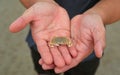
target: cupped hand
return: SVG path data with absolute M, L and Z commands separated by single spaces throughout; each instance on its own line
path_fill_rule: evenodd
M 74 41 L 73 41 L 78 52 L 78 56 L 71 61 L 73 62 L 69 65 L 64 66 L 63 68 L 59 68 L 57 67 L 55 68 L 55 72 L 58 73 L 64 72 L 76 66 L 81 62 L 88 56 L 93 52 L 93 48 L 97 57 L 100 58 L 102 56 L 103 50 L 105 46 L 105 29 L 104 25 L 100 16 L 96 14 L 84 14 L 82 15 L 78 15 L 74 17 L 71 21 L 71 36 Z
M 27 9 L 23 15 L 19 17 L 16 21 L 11 24 L 10 29 L 11 32 L 18 32 L 20 31 L 27 26 L 27 24 L 31 22 L 30 29 L 31 27 L 32 36 L 37 46 L 38 50 L 42 58 L 46 65 L 47 64 L 53 64 L 53 62 L 58 67 L 62 67 L 66 64 L 70 64 L 72 59 L 71 55 L 74 56 L 76 56 L 77 52 L 74 50 L 68 50 L 67 46 L 54 47 L 52 48 L 48 46 L 48 44 L 53 37 L 60 36 L 64 36 L 70 38 L 70 21 L 66 11 L 58 5 L 55 3 L 42 2 L 38 2 L 28 9 Z

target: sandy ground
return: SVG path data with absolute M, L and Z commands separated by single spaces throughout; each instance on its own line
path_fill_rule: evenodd
M 15 34 L 10 33 L 8 30 L 9 25 L 18 17 L 22 14 L 25 9 L 24 8 L 19 2 L 18 0 L 0 0 L 0 75 L 36 75 L 36 72 L 34 71 L 32 62 L 29 49 L 27 46 L 27 45 L 24 40 L 25 40 L 26 35 L 28 31 L 28 28 L 27 28 L 20 32 Z M 107 46 L 105 50 L 105 54 L 101 61 L 100 67 L 99 67 L 97 72 L 96 75 L 120 75 L 120 26 L 120 22 L 117 22 L 110 26 L 107 26 Z

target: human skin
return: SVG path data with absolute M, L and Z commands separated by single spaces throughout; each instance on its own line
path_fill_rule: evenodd
M 46 64 L 43 60 L 43 57 L 40 62 L 40 63 L 43 67 L 43 69 L 55 69 L 55 72 L 58 73 L 64 72 L 68 70 L 73 67 L 74 67 L 78 64 L 89 55 L 90 55 L 90 54 L 93 50 L 94 49 L 96 56 L 100 58 L 102 55 L 105 45 L 105 30 L 104 25 L 112 23 L 120 19 L 120 14 L 119 16 L 120 10 L 118 7 L 120 7 L 119 3 L 120 1 L 120 0 L 102 0 L 99 2 L 93 7 L 87 11 L 83 14 L 77 15 L 72 19 L 70 24 L 71 26 L 71 37 L 73 40 L 75 47 L 78 52 L 78 56 L 72 59 L 72 61 L 70 65 L 63 65 L 65 66 L 60 68 L 58 65 L 50 64 L 51 65 Z M 29 8 L 29 3 L 28 6 Z
M 102 0 L 93 7 L 87 11 L 83 14 L 77 15 L 71 20 L 71 37 L 74 41 L 76 47 L 74 48 L 76 48 L 78 52 L 78 56 L 77 57 L 73 59 L 72 63 L 69 65 L 67 65 L 62 68 L 57 67 L 52 65 L 48 65 L 44 64 L 41 60 L 42 65 L 44 65 L 44 69 L 46 70 L 47 69 L 54 69 L 56 73 L 59 73 L 64 72 L 76 66 L 83 60 L 88 56 L 90 55 L 90 54 L 93 50 L 94 48 L 95 53 L 98 58 L 102 57 L 102 54 L 105 47 L 105 25 L 110 24 L 119 20 L 120 18 L 120 14 L 119 16 L 120 10 L 118 7 L 120 7 L 119 3 L 120 1 L 118 0 Z
M 10 29 L 11 32 L 16 32 L 20 31 L 24 28 L 25 28 L 27 24 L 31 22 L 30 29 L 31 27 L 32 36 L 37 46 L 39 52 L 43 60 L 46 64 L 53 64 L 53 61 L 56 66 L 61 67 L 65 66 L 65 64 L 70 64 L 73 57 L 76 57 L 77 53 L 73 46 L 69 48 L 66 46 L 52 47 L 54 48 L 49 47 L 48 44 L 53 37 L 63 36 L 66 37 L 70 38 L 70 21 L 66 11 L 61 7 L 55 3 L 53 2 L 48 2 L 40 1 L 42 2 L 38 2 L 24 12 L 25 13 L 21 16 L 15 21 L 11 24 Z
M 119 16 L 120 10 L 118 7 L 120 7 L 119 3 L 120 1 L 120 0 L 100 0 L 100 2 L 99 2 L 93 7 L 87 11 L 83 14 L 79 15 L 76 15 L 71 21 L 71 33 L 72 37 L 75 41 L 76 43 L 78 40 L 78 44 L 76 44 L 76 48 L 78 51 L 78 55 L 74 60 L 73 58 L 73 62 L 69 65 L 67 65 L 62 68 L 57 68 L 53 67 L 55 68 L 55 72 L 58 73 L 64 72 L 78 65 L 82 60 L 88 56 L 93 49 L 94 49 L 95 53 L 98 58 L 102 57 L 102 55 L 105 45 L 105 25 L 110 24 L 119 20 L 120 20 L 120 14 Z M 73 34 L 76 33 L 78 34 Z
M 97 57 L 100 58 L 102 55 L 103 51 L 105 47 L 105 28 L 100 16 L 99 16 L 95 14 L 90 15 L 88 14 L 81 14 L 83 15 L 78 15 L 74 17 L 71 21 L 71 37 L 73 40 L 75 47 L 76 48 L 78 52 L 78 56 L 77 57 L 72 59 L 72 63 L 69 65 L 65 65 L 65 66 L 61 68 L 57 67 L 54 65 L 48 65 L 44 64 L 44 63 L 41 59 L 40 64 L 42 64 L 44 69 L 46 70 L 51 69 L 55 69 L 55 72 L 58 73 L 64 72 L 76 66 L 81 62 L 94 51 Z

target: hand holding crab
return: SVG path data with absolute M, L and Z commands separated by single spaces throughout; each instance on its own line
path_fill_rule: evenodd
M 105 44 L 105 30 L 102 22 L 100 16 L 96 15 L 78 15 L 71 20 L 71 24 L 67 13 L 65 9 L 61 8 L 59 5 L 52 3 L 42 2 L 38 2 L 30 8 L 20 17 L 14 22 L 11 24 L 10 29 L 11 32 L 17 32 L 25 28 L 26 24 L 31 22 L 30 28 L 31 28 L 33 38 L 37 46 L 39 52 L 42 58 L 40 61 L 40 63 L 44 69 L 55 69 L 55 72 L 59 73 L 68 70 L 73 67 L 75 66 L 88 56 L 93 50 L 94 47 L 95 51 L 97 57 L 101 57 L 103 48 L 104 48 Z M 70 39 L 68 38 L 72 37 L 73 46 Z M 49 43 L 52 47 L 48 47 Z M 66 45 L 70 46 L 69 49 Z M 78 53 L 78 57 L 77 55 Z
M 48 65 L 44 64 L 46 70 L 47 69 L 52 69 L 54 68 L 56 73 L 59 73 L 64 72 L 74 67 L 84 60 L 85 58 L 91 54 L 91 51 L 92 53 L 94 48 L 94 51 L 97 57 L 100 58 L 102 55 L 103 49 L 104 51 L 105 43 L 105 29 L 102 21 L 100 16 L 95 14 L 84 14 L 82 15 L 78 15 L 74 17 L 71 21 L 71 36 L 74 43 L 74 45 L 78 53 L 78 56 L 72 59 L 72 63 L 69 65 L 65 65 L 64 67 L 60 68 L 56 66 L 56 67 L 53 65 Z M 42 60 L 41 61 L 42 63 Z
M 70 64 L 72 60 L 72 57 L 75 57 L 77 54 L 76 50 L 70 49 L 72 50 L 68 50 L 68 47 L 66 45 L 57 47 L 50 47 L 48 46 L 48 42 L 50 42 L 52 46 L 53 45 L 54 45 L 56 39 L 52 40 L 55 37 L 65 37 L 70 38 L 70 21 L 67 13 L 66 10 L 61 7 L 55 3 L 42 2 L 38 2 L 28 9 L 27 9 L 23 15 L 19 17 L 16 21 L 11 24 L 10 29 L 11 32 L 16 32 L 20 31 L 24 28 L 25 28 L 28 23 L 31 23 L 30 28 L 31 28 L 32 36 L 37 46 L 38 50 L 38 51 L 40 54 L 44 63 L 48 65 L 53 64 L 53 62 L 56 66 L 61 67 L 65 66 L 65 64 Z M 63 43 L 59 41 L 62 39 L 58 39 L 57 42 L 57 43 L 61 44 L 65 43 L 69 45 L 70 47 L 71 43 L 70 42 L 66 43 L 67 40 L 65 38 L 61 38 L 65 41 Z

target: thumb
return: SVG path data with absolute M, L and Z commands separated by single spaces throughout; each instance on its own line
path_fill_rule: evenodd
M 103 51 L 105 47 L 106 43 L 105 39 L 106 41 L 105 36 L 105 29 L 103 25 L 103 28 L 99 29 L 97 29 L 97 30 L 93 32 L 94 46 L 95 53 L 98 58 L 102 57 Z
M 34 9 L 30 8 L 24 12 L 22 16 L 21 16 L 10 25 L 9 30 L 14 33 L 14 32 L 18 32 L 25 28 L 29 22 L 33 20 L 34 14 L 33 15 L 33 10 Z
M 74 17 L 73 17 L 71 21 L 71 36 L 72 38 L 75 37 L 75 36 L 80 29 L 80 24 L 82 17 L 82 15 L 78 15 Z

